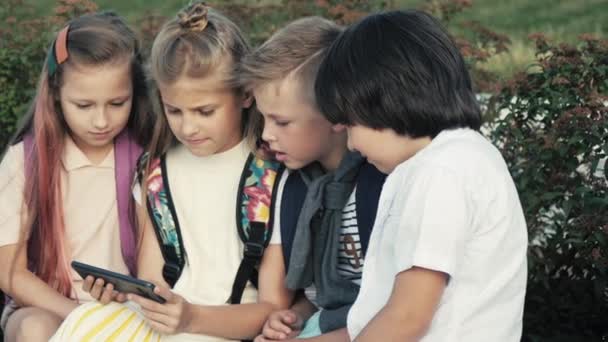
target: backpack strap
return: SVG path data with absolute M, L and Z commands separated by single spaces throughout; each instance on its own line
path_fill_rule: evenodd
M 121 243 L 121 249 L 124 260 L 132 276 L 136 274 L 136 253 L 135 230 L 131 222 L 132 207 L 131 204 L 131 181 L 134 176 L 138 159 L 142 153 L 142 149 L 131 137 L 125 128 L 115 139 L 114 145 L 115 161 L 115 173 L 116 195 Z M 24 160 L 26 173 L 26 177 L 31 177 L 33 170 L 32 164 L 35 152 L 35 143 L 32 131 L 23 135 L 24 153 Z
M 356 202 L 357 222 L 362 251 L 362 255 L 366 254 L 367 249 L 376 216 L 380 196 L 386 175 L 377 170 L 372 164 L 367 162 L 362 165 L 357 178 Z
M 146 180 L 146 199 L 148 212 L 165 262 L 162 272 L 164 278 L 172 288 L 180 276 L 186 261 L 186 254 L 183 243 L 179 224 L 170 190 L 167 174 L 165 155 L 150 161 L 150 167 L 151 171 Z M 140 161 L 140 165 L 146 163 Z
M 380 195 L 386 176 L 375 168 L 372 164 L 365 162 L 361 167 L 357 176 L 356 201 L 357 223 L 360 241 L 362 248 L 362 254 L 365 256 L 375 219 Z M 292 172 L 286 181 L 281 200 L 280 217 L 281 240 L 286 272 L 287 271 L 294 240 L 297 223 L 307 192 L 307 188 L 299 173 L 300 172 Z
M 234 280 L 230 300 L 231 305 L 241 303 L 242 294 L 249 280 L 257 288 L 258 273 L 257 268 L 262 258 L 264 251 L 268 244 L 272 235 L 274 210 L 273 206 L 279 179 L 283 168 L 280 163 L 260 158 L 253 154 L 249 154 L 242 173 L 237 195 L 236 216 L 237 229 L 244 246 L 244 255 Z
M 137 263 L 135 235 L 135 231 L 131 220 L 133 211 L 131 191 L 131 182 L 134 176 L 138 160 L 143 150 L 131 137 L 126 129 L 115 138 L 115 177 L 118 214 L 122 256 L 132 276 L 136 274 L 136 267 Z
M 307 192 L 307 187 L 298 171 L 290 173 L 285 183 L 282 194 L 280 212 L 280 224 L 282 248 L 286 270 L 288 269 L 293 243 L 295 236 L 295 232 L 298 220 Z

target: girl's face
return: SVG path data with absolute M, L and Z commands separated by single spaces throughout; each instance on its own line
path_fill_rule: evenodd
M 206 156 L 226 151 L 235 146 L 242 140 L 242 109 L 250 106 L 252 101 L 251 97 L 236 93 L 234 90 L 225 88 L 221 79 L 214 75 L 202 78 L 192 78 L 184 76 L 171 84 L 158 84 L 165 115 L 171 130 L 177 139 L 189 149 L 195 156 Z
M 125 127 L 128 121 L 132 105 L 133 90 L 131 76 L 131 64 L 129 60 L 97 66 L 79 65 L 69 65 L 64 69 L 63 82 L 60 88 L 60 103 L 64 118 L 70 130 L 75 143 L 92 162 L 101 162 L 103 158 L 111 149 L 113 145 L 113 140 Z

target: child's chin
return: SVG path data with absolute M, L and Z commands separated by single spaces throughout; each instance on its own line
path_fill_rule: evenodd
M 307 165 L 301 162 L 287 159 L 281 162 L 288 168 L 294 170 L 300 169 L 305 166 Z
M 195 156 L 200 157 L 206 157 L 214 154 L 216 152 L 214 151 L 209 149 L 197 148 L 193 148 L 189 146 L 187 146 L 188 150 Z

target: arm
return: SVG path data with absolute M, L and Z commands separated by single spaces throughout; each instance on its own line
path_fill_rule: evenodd
M 21 306 L 31 306 L 40 308 L 46 310 L 55 314 L 64 319 L 72 310 L 78 306 L 77 302 L 62 295 L 27 269 L 27 253 L 26 240 L 17 244 L 13 244 L 0 247 L 0 282 L 0 288 Z
M 310 318 L 318 309 L 312 302 L 310 302 L 303 292 L 300 292 L 290 309 L 296 313 L 304 322 Z
M 381 341 L 418 341 L 426 332 L 431 322 L 444 290 L 447 280 L 447 274 L 418 267 L 414 267 L 398 274 L 395 279 L 393 290 L 388 302 L 384 307 L 370 322 L 354 341 L 356 342 Z M 345 328 L 312 338 L 297 340 L 304 341 L 317 342 L 342 341 L 349 342 L 350 338 Z
M 265 252 L 260 266 L 258 303 L 234 305 L 212 306 L 194 306 L 188 329 L 190 333 L 200 333 L 234 339 L 252 338 L 260 332 L 269 314 L 273 311 L 287 308 L 292 300 L 292 293 L 285 287 L 284 278 L 284 265 L 281 245 L 269 245 Z
M 138 245 L 138 262 L 137 266 L 138 278 L 149 281 L 155 284 L 169 288 L 171 287 L 166 282 L 162 274 L 162 270 L 164 265 L 164 259 L 161 252 L 160 246 L 156 237 L 153 226 L 144 203 L 145 206 L 137 205 L 137 218 L 139 223 L 140 235 L 140 242 Z
M 0 289 L 13 298 L 21 306 L 32 306 L 47 310 L 61 317 L 65 317 L 71 310 L 77 306 L 76 302 L 65 297 L 27 269 L 27 233 L 28 229 L 25 224 L 28 212 L 24 200 L 25 177 L 24 173 L 23 144 L 19 144 L 8 148 L 0 164 Z
M 447 283 L 448 276 L 444 273 L 418 267 L 414 267 L 398 274 L 395 278 L 393 290 L 388 302 L 380 312 L 372 319 L 355 340 L 360 342 L 384 340 L 391 341 L 417 341 L 426 334 Z
M 260 332 L 267 317 L 272 311 L 287 308 L 292 298 L 292 294 L 284 287 L 284 270 L 281 246 L 270 245 L 266 250 L 260 267 L 258 301 L 257 303 L 233 305 L 219 305 L 215 306 L 191 304 L 179 295 L 172 292 L 165 286 L 157 286 L 154 291 L 168 301 L 163 305 L 136 295 L 130 294 L 128 298 L 139 304 L 151 327 L 160 333 L 171 334 L 183 332 L 216 336 L 231 339 L 251 339 Z
M 296 339 L 283 340 L 283 342 L 303 342 L 307 341 L 312 342 L 351 342 L 346 328 L 342 328 L 316 337 L 310 338 L 300 339 L 294 338 Z M 258 336 L 254 342 L 269 342 L 276 341 L 276 339 L 268 338 L 264 336 Z M 381 340 L 384 341 L 384 339 Z
M 164 259 L 146 208 L 136 204 L 137 221 L 139 224 L 138 231 L 140 232 L 139 237 L 137 263 L 137 278 L 149 281 L 156 285 L 170 288 L 162 276 L 162 269 L 164 265 Z M 112 301 L 122 302 L 126 301 L 126 294 L 115 291 L 112 284 L 105 284 L 104 280 L 100 278 L 95 279 L 91 276 L 87 276 L 84 280 L 83 285 L 83 290 L 90 293 L 91 296 L 99 301 L 104 305 Z

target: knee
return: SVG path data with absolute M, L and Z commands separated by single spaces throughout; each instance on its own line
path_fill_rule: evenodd
M 53 335 L 61 324 L 61 319 L 56 315 L 46 311 L 40 310 L 36 311 L 24 316 L 16 327 L 14 334 L 16 342 L 29 342 L 48 341 Z

